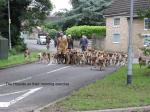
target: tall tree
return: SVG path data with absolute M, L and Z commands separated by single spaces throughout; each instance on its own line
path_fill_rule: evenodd
M 100 25 L 105 24 L 103 16 L 103 12 L 105 8 L 109 5 L 111 0 L 71 0 L 71 5 L 72 3 L 73 10 L 72 10 L 68 13 L 68 17 L 72 17 L 70 16 L 74 17 L 75 21 L 76 19 L 76 24 L 79 25 Z M 78 15 L 79 16 L 74 16 L 74 15 Z
M 69 27 L 71 27 L 75 25 L 105 25 L 105 19 L 103 17 L 103 13 L 104 9 L 110 5 L 112 0 L 70 0 L 71 6 L 72 4 L 72 9 L 69 11 L 67 11 L 58 15 L 62 17 L 60 18 L 62 19 L 58 20 L 51 22 L 51 25 L 59 26 L 64 31 Z
M 5 29 L 8 25 L 5 19 L 3 18 L 7 18 L 7 12 L 5 9 L 6 5 L 7 5 L 5 0 L 0 0 L 0 32 L 3 32 L 7 29 Z M 7 19 L 7 20 L 8 20 L 9 19 Z M 2 26 L 3 26 L 3 27 L 2 28 Z
M 63 30 L 65 30 L 69 27 L 76 25 L 104 25 L 105 23 L 105 19 L 103 17 L 103 12 L 106 7 L 110 5 L 111 1 L 112 0 L 70 0 L 70 2 L 72 6 L 72 10 L 68 12 L 66 12 L 65 17 L 61 19 L 62 20 L 58 22 L 61 24 Z
M 10 4 L 11 28 L 12 45 L 20 44 L 21 43 L 21 39 L 19 38 L 21 30 L 22 30 L 22 25 L 24 29 L 29 29 L 36 25 L 40 24 L 45 18 L 47 14 L 48 14 L 51 9 L 52 11 L 52 5 L 50 1 L 51 0 L 10 0 Z M 8 10 L 7 3 L 6 1 L 2 0 L 1 0 L 0 5 L 0 12 L 2 12 L 0 18 L 0 31 L 4 37 L 8 38 Z M 5 2 L 5 4 L 1 5 L 3 1 L 3 3 Z

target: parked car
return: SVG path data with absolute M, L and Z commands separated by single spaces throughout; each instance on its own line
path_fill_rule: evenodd
M 38 34 L 37 43 L 38 44 L 42 45 L 46 45 L 46 35 L 42 34 Z

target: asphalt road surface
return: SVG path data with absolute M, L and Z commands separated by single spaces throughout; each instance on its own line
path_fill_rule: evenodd
M 37 40 L 34 39 L 30 40 L 32 39 L 28 40 L 30 39 L 25 39 L 25 44 L 26 42 L 27 46 L 30 50 L 37 51 L 46 51 L 47 50 L 46 45 L 39 45 L 37 44 Z M 54 52 L 56 52 L 56 48 L 53 46 L 55 45 L 50 43 L 50 47 L 49 51 Z
M 105 71 L 91 70 L 89 66 L 82 66 L 84 67 L 74 66 L 61 65 L 53 64 L 44 64 L 34 63 L 32 64 L 24 65 L 16 67 L 0 70 L 0 112 L 30 112 L 33 110 L 37 109 L 46 105 L 58 99 L 68 95 L 75 90 L 76 90 L 86 85 L 95 81 L 95 80 L 102 79 L 103 77 L 116 70 L 117 69 L 112 67 L 106 68 L 106 70 Z

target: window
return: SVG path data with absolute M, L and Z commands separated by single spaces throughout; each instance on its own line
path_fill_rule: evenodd
M 113 37 L 113 43 L 120 43 L 120 34 L 114 34 Z
M 146 30 L 150 29 L 150 18 L 145 18 L 144 21 L 144 26 L 145 30 Z
M 119 26 L 120 24 L 120 18 L 114 18 L 114 26 Z
M 146 47 L 150 46 L 150 34 L 146 34 L 142 36 L 144 36 L 144 46 Z

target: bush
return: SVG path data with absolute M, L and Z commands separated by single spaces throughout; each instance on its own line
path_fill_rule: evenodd
M 142 51 L 145 56 L 150 56 L 150 47 L 145 47 L 141 48 Z
M 57 34 L 58 31 L 55 29 L 54 30 L 55 26 L 53 29 L 50 25 L 49 27 L 48 24 L 44 26 L 42 26 L 42 28 L 44 31 L 45 32 L 49 33 L 49 36 L 54 39 Z
M 88 26 L 84 25 L 86 26 L 75 26 L 67 29 L 66 32 L 67 35 L 70 34 L 74 37 L 78 37 L 78 38 L 82 36 L 83 35 L 85 35 L 89 38 L 93 36 L 91 35 L 95 34 L 97 37 L 104 38 L 106 34 L 106 27 L 104 26 Z
M 17 53 L 16 49 L 14 48 L 12 48 L 9 52 L 10 57 L 12 55 L 16 55 Z
M 50 29 L 54 29 L 59 30 L 60 28 L 57 22 L 48 22 L 50 23 L 46 23 L 45 22 L 44 27 Z
M 57 30 L 53 29 L 49 29 L 48 32 L 50 37 L 54 39 L 55 38 L 57 34 Z
M 20 44 L 15 46 L 9 51 L 10 53 L 10 55 L 14 55 L 24 52 L 26 48 L 26 44 L 22 43 Z
M 17 52 L 18 53 L 23 52 L 25 50 L 23 46 L 21 45 L 16 45 L 15 48 Z

